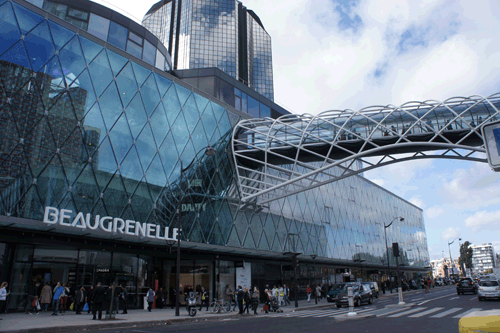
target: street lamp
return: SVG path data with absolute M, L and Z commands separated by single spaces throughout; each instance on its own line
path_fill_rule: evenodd
M 312 254 L 310 255 L 313 260 L 313 278 L 315 278 L 316 269 L 315 260 L 317 256 L 317 254 Z M 315 292 L 316 295 L 315 300 L 315 304 L 317 304 L 318 300 L 318 296 L 316 290 Z
M 387 243 L 387 238 L 386 229 L 392 225 L 395 220 L 399 219 L 400 222 L 404 221 L 404 218 L 402 217 L 396 217 L 387 225 L 384 224 L 384 231 L 386 250 L 387 256 L 388 274 L 389 281 L 391 285 L 391 294 L 392 292 L 392 288 L 391 273 L 390 266 L 389 251 Z
M 461 238 L 455 238 L 453 241 L 449 242 L 448 243 L 449 252 L 450 258 L 450 266 L 452 269 L 452 273 L 454 272 L 453 267 L 453 263 L 451 253 L 450 245 L 454 243 L 454 241 L 458 239 L 460 242 L 461 240 Z
M 183 196 L 182 189 L 183 173 L 187 171 L 193 164 L 197 157 L 200 152 L 204 151 L 206 156 L 213 156 L 216 152 L 214 148 L 208 145 L 197 152 L 194 157 L 190 164 L 185 168 L 183 168 L 183 162 L 181 158 L 181 169 L 180 173 L 179 190 L 179 195 L 178 218 L 178 225 L 177 248 L 177 254 L 176 285 L 176 307 L 175 316 L 180 316 L 180 253 L 181 245 L 180 247 L 181 239 L 181 220 L 182 204 Z

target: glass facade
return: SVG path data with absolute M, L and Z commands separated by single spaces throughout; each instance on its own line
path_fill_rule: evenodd
M 153 6 L 143 19 L 143 25 L 158 37 L 165 45 L 169 45 L 169 50 L 173 57 L 174 69 L 189 69 L 215 67 L 246 84 L 250 87 L 270 100 L 274 99 L 271 42 L 271 38 L 254 12 L 248 11 L 238 0 L 172 0 L 170 1 L 161 1 Z M 179 23 L 177 19 L 180 5 L 180 12 Z M 174 18 L 172 22 L 172 10 L 174 10 Z M 177 32 L 177 23 L 180 24 Z
M 144 66 L 122 55 L 111 44 L 92 42 L 84 32 L 76 33 L 12 1 L 0 1 L 0 72 L 0 215 L 33 220 L 23 228 L 41 228 L 46 205 L 71 210 L 73 218 L 77 213 L 119 217 L 174 228 L 177 224 L 180 184 L 183 188 L 182 217 L 182 240 L 208 247 L 215 245 L 247 250 L 261 250 L 280 255 L 290 250 L 335 261 L 365 259 L 368 264 L 379 265 L 386 256 L 382 223 L 388 223 L 395 216 L 404 216 L 406 220 L 387 229 L 389 242 L 399 242 L 403 251 L 417 246 L 421 250 L 405 252 L 403 261 L 411 266 L 424 267 L 428 261 L 427 244 L 421 210 L 361 177 L 354 177 L 273 202 L 266 206 L 252 205 L 242 207 L 233 172 L 233 158 L 229 144 L 234 126 L 240 118 L 214 99 L 198 92 L 166 73 Z M 137 263 L 127 263 L 128 259 L 119 257 L 120 265 L 104 255 L 77 259 L 84 265 L 102 265 L 102 279 L 112 279 L 111 273 L 120 274 L 126 280 L 129 273 L 137 277 L 136 285 L 140 293 L 153 269 L 151 258 L 140 256 Z M 20 252 L 13 269 L 23 276 L 31 252 Z M 194 263 L 200 273 L 194 280 L 206 281 L 204 263 Z M 209 144 L 217 150 L 214 156 L 196 155 Z M 195 161 L 180 181 L 181 164 L 186 167 L 196 157 Z M 224 264 L 227 279 L 232 279 L 233 266 Z M 51 232 L 69 232 L 64 227 Z M 254 109 L 251 100 L 246 107 Z M 93 238 L 92 230 L 84 230 Z

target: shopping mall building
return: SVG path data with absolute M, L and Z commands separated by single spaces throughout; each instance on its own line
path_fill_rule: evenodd
M 272 82 L 257 73 L 260 62 L 243 64 L 237 59 L 234 73 L 223 66 L 203 69 L 172 62 L 169 50 L 182 57 L 175 41 L 167 45 L 143 26 L 115 11 L 87 0 L 0 0 L 0 280 L 9 282 L 10 294 L 8 309 L 24 309 L 29 284 L 34 281 L 55 283 L 59 281 L 88 286 L 99 282 L 108 285 L 116 281 L 128 285 L 135 307 L 142 307 L 143 298 L 149 286 L 171 288 L 175 285 L 176 265 L 176 237 L 181 238 L 181 285 L 186 286 L 205 286 L 215 298 L 228 284 L 261 285 L 293 282 L 289 252 L 299 253 L 298 285 L 335 282 L 349 279 L 380 280 L 385 278 L 387 267 L 384 227 L 396 217 L 403 217 L 386 230 L 388 243 L 399 242 L 403 269 L 408 275 L 426 273 L 429 260 L 422 210 L 361 176 L 355 176 L 262 205 L 242 203 L 237 184 L 231 147 L 232 130 L 240 119 L 264 117 L 276 118 L 288 112 L 256 91 L 258 86 L 272 98 Z M 235 25 L 251 27 L 250 19 L 263 28 L 255 13 L 248 11 L 237 1 L 231 0 L 236 6 L 225 10 L 224 17 L 234 13 Z M 235 35 L 240 48 L 250 53 L 250 30 Z M 176 13 L 182 14 L 181 1 L 161 1 L 156 10 L 166 4 L 177 4 Z M 181 232 L 178 237 L 179 199 L 182 193 Z M 213 157 L 204 154 L 207 145 L 216 149 Z M 177 31 L 170 35 L 182 39 L 184 33 Z M 216 10 L 208 10 L 205 15 L 218 15 Z M 248 46 L 242 47 L 241 40 L 249 40 Z M 237 23 L 246 16 L 247 25 Z M 390 255 L 391 267 L 395 267 L 394 258 Z M 184 29 L 182 23 L 171 26 Z

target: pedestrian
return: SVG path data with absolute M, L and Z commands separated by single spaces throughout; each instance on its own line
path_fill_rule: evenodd
M 321 287 L 322 286 L 318 285 L 316 287 L 316 299 L 321 299 L 322 292 L 321 291 Z
M 288 287 L 287 287 L 285 283 L 283 286 L 284 296 L 284 305 L 290 305 L 289 296 L 290 295 L 290 291 Z
M 86 294 L 86 301 L 88 305 L 87 315 L 88 314 L 93 313 L 93 309 L 94 305 L 93 301 L 93 297 L 95 290 L 94 286 L 92 284 Z
M 106 289 L 101 285 L 101 282 L 98 282 L 97 285 L 92 294 L 92 301 L 93 305 L 92 309 L 93 315 L 93 320 L 96 320 L 96 316 L 100 321 L 102 318 L 102 314 L 103 304 L 105 300 Z
M 156 304 L 156 308 L 161 309 L 163 308 L 163 304 L 164 304 L 162 297 L 163 293 L 163 289 L 164 288 L 160 287 L 157 293 Z
M 238 289 L 236 299 L 238 306 L 240 315 L 243 314 L 243 303 L 245 296 L 245 292 L 241 286 L 239 284 Z
M 61 296 L 61 302 L 60 306 L 59 311 L 62 315 L 64 315 L 66 310 L 68 299 L 69 293 L 70 295 L 70 291 L 65 282 L 62 285 L 63 290 L 63 294 Z
M 53 311 L 52 315 L 57 315 L 57 313 L 58 313 L 61 300 L 61 298 L 64 292 L 64 288 L 61 286 L 61 282 L 57 282 L 57 283 L 53 291 L 52 303 Z
M 284 305 L 282 304 L 284 297 L 284 291 L 283 287 L 280 286 L 282 285 L 278 285 L 277 294 L 278 295 L 277 297 L 278 305 L 280 306 Z
M 201 287 L 200 297 L 201 301 L 199 309 L 201 312 L 202 307 L 205 306 L 206 306 L 206 311 L 208 311 L 209 303 L 209 296 L 207 290 L 203 287 Z
M 260 293 L 257 287 L 255 285 L 255 287 L 252 294 L 252 310 L 253 310 L 255 315 L 257 315 L 257 309 L 260 302 Z
M 155 297 L 155 291 L 150 287 L 147 293 L 146 298 L 147 296 L 148 307 L 148 311 L 151 312 L 153 301 L 154 303 Z
M 308 296 L 307 300 L 309 304 L 311 302 L 310 297 L 311 299 L 312 289 L 308 284 L 306 288 L 307 298 Z
M 122 314 L 126 314 L 128 313 L 127 309 L 129 294 L 124 284 L 121 284 L 122 291 L 120 297 L 122 304 L 123 310 Z
M 426 282 L 426 292 L 429 293 L 430 291 L 431 283 L 432 283 L 430 278 L 428 278 Z
M 47 281 L 43 287 L 41 291 L 40 298 L 40 302 L 44 312 L 48 311 L 48 307 L 51 302 L 53 294 L 52 292 L 52 288 L 50 286 L 49 282 Z
M 6 299 L 9 294 L 7 291 L 8 283 L 6 282 L 2 282 L 2 283 L 0 286 L 0 314 L 4 314 L 6 311 Z M 1 317 L 0 320 L 2 319 Z
M 167 306 L 169 292 L 168 292 L 167 288 L 163 288 L 163 291 L 161 296 L 163 301 L 163 305 L 165 309 Z
M 234 297 L 234 294 L 232 289 L 230 285 L 227 285 L 226 288 L 226 293 L 225 291 L 226 299 L 226 312 L 230 312 L 231 308 L 231 304 Z
M 77 291 L 75 294 L 74 301 L 74 309 L 76 312 L 76 314 L 81 314 L 82 309 L 85 303 L 85 290 L 84 286 L 81 286 Z
M 241 288 L 241 286 L 238 286 L 235 290 L 234 296 L 234 300 L 235 304 L 234 303 L 233 309 L 232 311 L 234 312 L 237 306 L 239 309 L 239 304 L 237 295 Z
M 381 288 L 384 295 L 385 295 L 385 282 L 382 282 L 381 284 Z
M 38 298 L 40 282 L 36 281 L 29 289 L 27 299 L 27 303 L 25 307 L 25 314 L 32 314 L 32 310 L 34 309 L 35 313 L 38 314 L 37 303 L 38 305 Z
M 246 310 L 247 314 L 249 314 L 249 310 L 251 302 L 251 296 L 249 290 L 250 289 L 246 287 L 244 291 L 244 304 L 245 306 L 243 310 L 243 314 Z

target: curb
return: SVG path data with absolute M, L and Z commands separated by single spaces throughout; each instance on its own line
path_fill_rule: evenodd
M 64 326 L 58 327 L 30 328 L 31 329 L 12 330 L 2 331 L 5 333 L 41 333 L 64 332 L 95 330 L 127 328 L 139 328 L 163 326 L 184 323 L 215 321 L 216 321 L 234 318 L 241 318 L 240 314 L 231 314 L 222 316 L 218 315 L 213 317 L 197 317 L 165 319 L 152 321 L 144 321 L 132 322 L 124 320 L 102 320 L 103 324 L 87 325 Z

